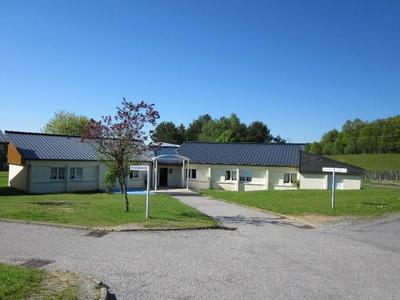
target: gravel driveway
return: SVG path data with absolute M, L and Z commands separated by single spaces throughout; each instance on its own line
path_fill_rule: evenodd
M 61 268 L 97 277 L 105 282 L 118 299 L 230 299 L 234 298 L 261 299 L 289 299 L 364 298 L 396 299 L 400 294 L 400 259 L 399 218 L 393 218 L 385 222 L 364 225 L 313 229 L 306 229 L 300 224 L 254 210 L 214 200 L 205 199 L 195 195 L 177 195 L 183 202 L 194 206 L 222 221 L 226 226 L 238 228 L 234 231 L 226 230 L 109 233 L 102 237 L 86 236 L 87 231 L 54 227 L 0 222 L 0 260 L 8 262 L 21 262 L 31 258 L 40 258 L 56 261 L 48 268 Z

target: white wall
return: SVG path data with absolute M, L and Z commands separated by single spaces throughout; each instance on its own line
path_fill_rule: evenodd
M 280 189 L 289 189 L 294 187 L 290 184 L 283 184 L 283 179 L 284 173 L 298 173 L 298 168 L 274 167 L 242 166 L 214 165 L 207 165 L 191 164 L 190 167 L 197 170 L 197 179 L 190 179 L 190 187 L 194 189 L 207 189 L 211 186 L 212 189 L 219 189 L 231 191 L 251 191 L 271 189 L 276 189 L 280 183 Z M 240 181 L 240 177 L 252 177 L 251 182 L 244 181 L 239 183 L 235 180 L 225 180 L 225 172 L 229 170 L 234 171 L 240 170 L 236 178 Z M 209 168 L 211 168 L 211 178 L 209 178 Z
M 168 166 L 168 186 L 177 187 L 181 187 L 182 183 L 181 179 L 182 177 L 182 167 L 180 166 Z
M 27 166 L 22 166 L 10 164 L 9 169 L 8 186 L 19 190 L 26 191 L 27 191 L 27 183 L 28 185 L 27 176 Z
M 101 183 L 100 172 L 104 173 L 105 168 L 101 166 L 101 162 L 79 161 L 31 161 L 26 163 L 30 165 L 29 186 L 29 192 L 34 194 L 39 193 L 58 193 L 65 192 L 88 191 L 97 190 L 101 188 Z M 51 168 L 66 168 L 65 178 L 62 180 L 51 180 L 50 178 Z M 83 168 L 82 180 L 73 180 L 69 179 L 69 168 Z
M 325 174 L 300 174 L 300 189 L 331 189 L 332 183 L 332 179 L 331 175 Z M 349 175 L 337 175 L 335 180 L 337 189 L 349 190 L 354 189 L 361 189 L 361 176 Z
M 361 176 L 358 176 L 347 175 L 343 176 L 343 189 L 348 190 L 357 189 L 361 189 Z
M 326 189 L 327 187 L 327 175 L 323 174 L 300 174 L 300 189 Z

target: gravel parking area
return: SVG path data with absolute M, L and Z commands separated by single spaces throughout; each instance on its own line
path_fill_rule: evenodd
M 0 222 L 0 260 L 6 262 L 22 262 L 33 257 L 55 261 L 47 268 L 62 268 L 98 278 L 109 286 L 118 299 L 230 299 L 234 298 L 263 299 L 269 298 L 280 299 L 372 298 L 389 299 L 397 298 L 400 293 L 400 256 L 399 229 L 400 218 L 392 218 L 389 223 L 361 224 L 357 227 L 306 229 L 298 223 L 258 211 L 214 200 L 199 198 L 195 195 L 175 195 L 183 201 L 220 220 L 225 226 L 236 227 L 235 231 L 217 230 L 166 232 L 112 232 L 100 237 L 88 236 L 88 231 L 82 230 L 23 224 Z

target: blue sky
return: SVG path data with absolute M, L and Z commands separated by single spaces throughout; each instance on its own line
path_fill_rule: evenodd
M 329 129 L 338 128 L 348 119 L 360 118 L 368 120 L 400 114 L 400 1 L 393 0 L 373 1 L 224 1 L 220 0 L 208 1 L 165 1 L 0 1 L 0 129 L 39 131 L 54 112 L 61 109 L 87 115 L 96 119 L 105 114 L 113 112 L 123 96 L 133 101 L 142 100 L 155 103 L 163 119 L 186 125 L 200 114 L 208 113 L 217 118 L 234 112 L 247 123 L 257 119 L 266 122 L 274 134 L 279 134 L 293 142 L 306 142 L 316 140 Z

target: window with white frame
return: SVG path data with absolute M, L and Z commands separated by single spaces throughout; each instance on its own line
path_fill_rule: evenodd
M 226 170 L 228 171 L 225 171 L 225 181 L 236 181 L 237 179 L 237 171 L 230 170 Z
M 70 168 L 70 172 L 69 176 L 70 180 L 82 180 L 83 176 L 83 168 L 77 168 L 73 167 L 75 168 Z
M 252 180 L 252 172 L 250 171 L 241 171 L 240 174 L 240 178 L 239 178 L 241 182 L 251 182 Z
M 297 179 L 297 173 L 285 173 L 284 176 L 284 183 L 294 183 L 292 184 L 296 183 Z
M 50 177 L 51 180 L 64 180 L 65 178 L 65 168 L 51 168 Z
M 51 180 L 56 180 L 57 178 L 57 168 L 51 168 L 51 172 L 50 177 Z
M 196 179 L 197 175 L 197 170 L 195 169 L 189 169 L 189 178 L 192 179 Z M 187 179 L 187 174 L 185 171 L 185 176 Z

